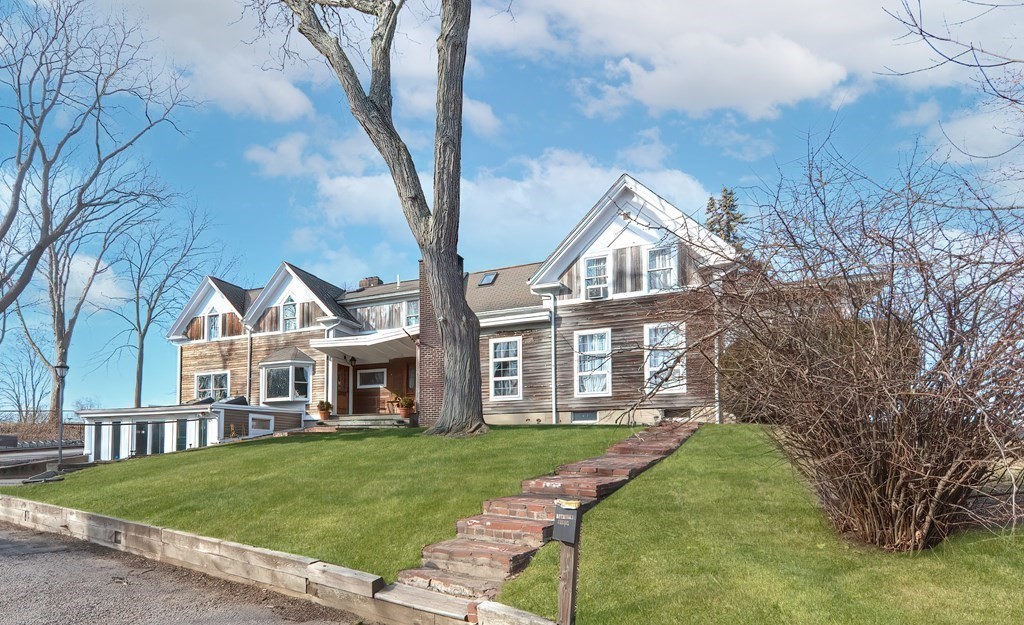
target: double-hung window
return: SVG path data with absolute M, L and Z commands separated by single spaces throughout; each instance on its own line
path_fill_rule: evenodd
M 419 324 L 419 300 L 411 300 L 406 303 L 406 311 L 405 326 L 411 326 Z
M 645 370 L 646 388 L 648 392 L 686 392 L 686 383 L 685 353 L 686 351 L 685 324 L 677 323 L 645 324 Z
M 667 290 L 676 286 L 676 251 L 671 247 L 661 247 L 648 250 L 647 257 L 647 286 L 649 291 Z
M 575 332 L 576 357 L 575 358 L 576 396 L 604 396 L 611 395 L 611 329 L 606 329 L 589 331 L 579 331 Z
M 282 306 L 282 330 L 285 332 L 296 330 L 298 327 L 297 306 L 293 298 L 289 296 Z
M 490 365 L 491 381 L 491 399 L 496 400 L 516 400 L 521 399 L 521 337 L 516 337 L 490 339 L 490 349 L 491 361 Z
M 212 341 L 218 339 L 220 336 L 220 314 L 214 309 L 208 313 L 206 317 L 207 323 L 206 327 L 207 329 L 207 340 Z
M 584 262 L 585 269 L 584 284 L 584 295 L 586 299 L 602 299 L 607 297 L 609 293 L 609 285 L 608 256 L 601 256 L 599 257 L 587 258 Z
M 196 399 L 213 398 L 216 402 L 227 398 L 229 391 L 229 374 L 225 372 L 217 373 L 205 373 L 197 374 L 196 379 Z
M 264 400 L 283 400 L 292 401 L 307 400 L 309 396 L 309 368 L 304 365 L 286 365 L 282 366 L 272 366 L 264 367 L 265 382 L 264 387 Z

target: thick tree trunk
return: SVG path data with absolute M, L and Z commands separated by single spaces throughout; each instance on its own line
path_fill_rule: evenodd
M 444 391 L 439 420 L 425 433 L 430 434 L 459 434 L 482 433 L 487 429 L 482 417 L 481 374 L 479 355 L 479 320 L 465 301 L 465 281 L 457 255 L 454 250 L 431 251 L 424 251 L 424 274 L 429 284 L 420 286 L 430 289 L 433 307 L 437 319 L 444 362 Z

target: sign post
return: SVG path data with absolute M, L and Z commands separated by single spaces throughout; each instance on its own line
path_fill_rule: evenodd
M 579 545 L 580 533 L 581 501 L 557 499 L 555 503 L 555 518 L 552 537 L 561 543 L 558 603 L 558 625 L 575 625 L 576 613 Z

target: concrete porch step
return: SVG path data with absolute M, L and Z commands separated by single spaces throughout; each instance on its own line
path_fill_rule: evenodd
M 411 586 L 400 583 L 396 583 L 385 587 L 374 595 L 375 599 L 424 611 L 462 621 L 466 621 L 470 611 L 470 607 L 473 602 L 468 599 L 456 597 L 425 589 Z M 429 622 L 433 622 L 433 618 Z
M 522 492 L 528 494 L 538 494 L 572 496 L 596 498 L 603 498 L 610 494 L 626 483 L 629 478 L 614 476 L 577 476 L 552 475 L 522 481 Z
M 662 457 L 658 455 L 607 455 L 563 465 L 556 471 L 560 475 L 575 475 L 614 476 L 632 478 L 638 475 L 659 461 Z
M 536 547 L 489 542 L 464 538 L 458 538 L 427 546 L 423 550 L 423 563 L 425 568 L 434 568 L 456 573 L 494 580 L 503 580 L 523 570 L 528 564 L 537 551 Z
M 471 599 L 491 599 L 498 595 L 501 585 L 501 581 L 483 578 L 432 568 L 420 568 L 400 571 L 396 582 L 409 586 L 431 590 L 453 596 Z
M 477 540 L 484 540 L 512 544 L 539 547 L 550 539 L 554 521 L 517 518 L 513 518 L 505 516 L 496 516 L 483 514 L 457 521 L 457 533 L 459 537 Z

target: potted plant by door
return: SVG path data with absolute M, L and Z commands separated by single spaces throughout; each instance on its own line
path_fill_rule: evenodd
M 323 421 L 329 419 L 333 406 L 331 402 L 324 400 L 319 401 L 317 406 L 320 420 Z
M 407 395 L 397 397 L 397 408 L 399 417 L 406 420 L 410 419 L 412 414 L 414 411 L 415 402 L 414 398 Z

